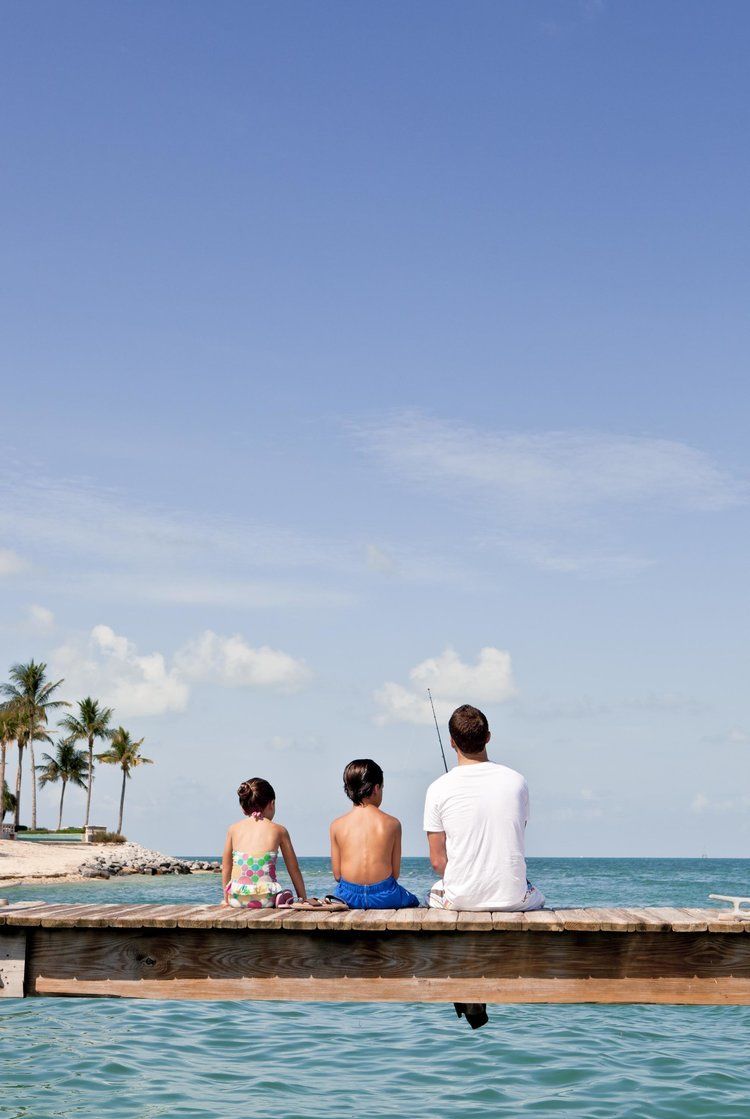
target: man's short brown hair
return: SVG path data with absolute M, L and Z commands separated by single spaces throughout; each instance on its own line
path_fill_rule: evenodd
M 449 729 L 451 737 L 456 747 L 464 754 L 468 755 L 481 753 L 485 749 L 489 733 L 489 725 L 486 716 L 478 709 L 470 705 L 466 704 L 456 709 L 449 720 Z

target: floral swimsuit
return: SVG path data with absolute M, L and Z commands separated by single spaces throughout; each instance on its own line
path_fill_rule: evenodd
M 276 907 L 278 894 L 288 893 L 277 880 L 276 869 L 277 852 L 267 852 L 256 855 L 233 851 L 233 861 L 232 876 L 226 888 L 226 897 L 229 905 L 234 907 L 255 908 L 267 908 Z

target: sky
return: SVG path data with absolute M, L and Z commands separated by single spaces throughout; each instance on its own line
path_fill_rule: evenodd
M 155 760 L 129 781 L 124 828 L 129 837 L 173 853 L 218 853 L 243 779 L 263 775 L 277 790 L 277 813 L 301 855 L 326 854 L 328 822 L 346 808 L 340 773 L 352 757 L 373 756 L 385 769 L 385 807 L 403 819 L 405 853 L 421 856 L 424 789 L 443 769 L 425 690 L 432 688 L 446 746 L 448 714 L 462 701 L 484 708 L 494 730 L 490 756 L 525 773 L 531 789 L 528 853 L 549 856 L 747 856 L 750 839 L 750 726 L 747 575 L 750 196 L 750 9 L 742 2 L 570 0 L 379 3 L 11 2 L 5 4 L 0 42 L 2 455 L 0 459 L 0 665 L 43 659 L 66 701 L 97 696 Z M 115 826 L 119 775 L 102 767 L 93 786 L 93 822 Z M 40 792 L 40 820 L 55 823 L 56 788 Z M 82 795 L 68 794 L 65 823 L 80 822 Z

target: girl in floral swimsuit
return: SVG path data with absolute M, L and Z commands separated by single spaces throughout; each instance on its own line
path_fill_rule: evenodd
M 280 850 L 297 895 L 304 899 L 306 893 L 304 882 L 287 828 L 273 822 L 275 811 L 275 793 L 271 785 L 262 778 L 254 778 L 242 783 L 238 790 L 238 798 L 246 817 L 228 828 L 222 861 L 223 904 L 235 907 L 256 908 L 269 908 L 292 901 L 294 896 L 277 881 L 276 860 Z

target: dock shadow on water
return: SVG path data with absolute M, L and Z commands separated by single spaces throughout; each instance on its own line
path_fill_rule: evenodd
M 0 1009 L 0 1119 L 149 1119 L 153 1117 L 231 1119 L 272 1115 L 282 1119 L 319 1119 L 349 1115 L 364 1119 L 406 1116 L 423 1119 L 533 1115 L 596 1119 L 747 1119 L 750 1078 L 744 1059 L 750 1034 L 750 1007 L 591 1006 L 493 1006 L 489 1026 L 473 1034 L 448 1005 L 155 1002 L 77 999 L 8 1000 Z M 734 890 L 750 880 L 750 862 L 743 860 L 533 860 L 532 870 L 556 905 L 649 904 L 702 905 L 711 889 Z M 134 902 L 214 900 L 216 880 L 190 876 L 172 882 L 149 880 L 15 889 L 16 897 L 43 897 L 50 901 L 117 900 Z M 430 882 L 425 860 L 406 860 L 407 886 L 421 893 Z M 326 884 L 327 867 L 323 860 L 306 860 L 305 873 L 318 891 Z

